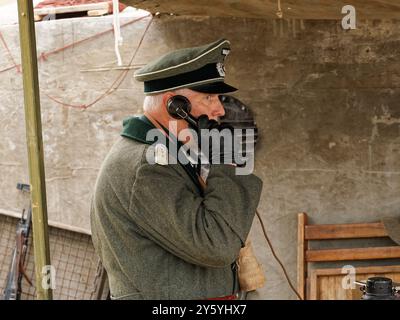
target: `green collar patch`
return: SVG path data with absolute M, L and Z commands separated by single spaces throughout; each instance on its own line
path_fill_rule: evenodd
M 156 127 L 143 115 L 141 116 L 130 117 L 123 120 L 123 129 L 120 136 L 122 136 L 136 140 L 143 143 L 150 144 L 150 145 L 154 143 L 154 140 L 146 140 L 146 138 L 148 131 Z

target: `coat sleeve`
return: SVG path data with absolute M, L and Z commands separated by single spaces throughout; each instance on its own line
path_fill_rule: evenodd
M 190 263 L 206 267 L 224 267 L 234 262 L 246 240 L 251 226 L 260 197 L 262 186 L 261 180 L 254 175 L 241 176 L 235 174 L 235 167 L 227 165 L 213 165 L 208 176 L 206 189 L 203 197 L 195 193 L 189 183 L 190 179 L 182 176 L 171 166 L 151 165 L 145 164 L 138 169 L 129 208 L 129 214 L 145 235 L 169 252 Z

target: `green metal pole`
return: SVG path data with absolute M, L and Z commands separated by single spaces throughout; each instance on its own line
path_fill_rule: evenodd
M 48 233 L 45 177 L 40 104 L 39 86 L 37 60 L 34 16 L 32 0 L 18 0 L 19 25 L 20 37 L 21 56 L 23 75 L 24 99 L 27 143 L 29 166 L 29 173 L 31 189 L 33 237 L 37 299 L 44 300 L 48 300 L 52 299 L 51 283 L 47 280 L 52 278 L 53 275 L 49 274 L 50 267 L 50 255 Z

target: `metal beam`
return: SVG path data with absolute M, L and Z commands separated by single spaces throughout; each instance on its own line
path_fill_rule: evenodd
M 33 5 L 31 0 L 18 0 L 18 9 L 21 55 L 23 78 L 24 98 L 26 129 L 27 146 L 28 150 L 29 172 L 31 189 L 32 215 L 33 239 L 35 263 L 36 288 L 37 298 L 41 300 L 47 300 L 52 299 L 52 291 L 49 285 L 48 279 L 52 279 L 53 275 L 49 274 L 50 267 L 44 274 L 43 272 L 45 266 L 50 266 L 50 255 L 48 233 L 48 227 L 45 178 L 42 133 L 39 88 L 35 31 Z
M 355 7 L 357 20 L 366 19 L 399 19 L 400 2 L 393 0 L 303 0 L 234 0 L 171 0 L 167 1 L 163 0 L 119 0 L 126 5 L 146 10 L 154 14 L 158 12 L 168 14 L 200 16 L 223 17 L 242 17 L 264 19 L 277 19 L 282 16 L 277 12 L 281 13 L 284 19 L 315 19 L 322 20 L 329 19 L 340 20 L 347 14 L 342 14 L 342 8 L 347 5 L 351 5 Z

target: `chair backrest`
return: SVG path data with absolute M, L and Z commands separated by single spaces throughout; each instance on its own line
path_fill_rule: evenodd
M 307 213 L 298 213 L 298 255 L 297 259 L 298 283 L 298 290 L 303 299 L 307 298 L 306 293 L 307 284 L 306 282 L 308 271 L 308 262 L 323 262 L 344 261 L 367 260 L 393 259 L 400 258 L 400 246 L 371 247 L 365 248 L 351 248 L 329 249 L 310 249 L 308 241 L 317 240 L 348 239 L 371 238 L 376 238 L 389 237 L 382 222 L 370 223 L 340 224 L 308 224 Z

